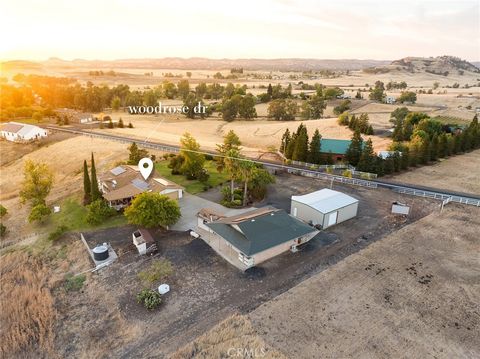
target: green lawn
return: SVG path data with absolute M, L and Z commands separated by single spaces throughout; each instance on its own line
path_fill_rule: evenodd
M 79 230 L 77 231 L 99 228 L 105 228 L 123 225 L 127 223 L 126 219 L 121 213 L 96 226 L 93 226 L 86 222 L 87 209 L 82 205 L 80 199 L 75 196 L 66 199 L 60 203 L 60 212 L 51 214 L 49 219 L 42 225 L 42 229 L 48 229 L 51 231 L 59 226 L 64 225 L 68 227 L 68 230 Z
M 169 162 L 168 160 L 164 160 L 155 164 L 156 171 L 162 176 L 171 181 L 183 186 L 188 193 L 195 194 L 205 191 L 205 184 L 204 184 L 197 180 L 187 180 L 185 176 L 181 175 L 172 175 L 171 170 L 168 166 Z M 206 185 L 211 187 L 215 187 L 228 181 L 228 175 L 224 172 L 220 174 L 217 170 L 215 161 L 206 161 L 204 166 L 210 175 Z

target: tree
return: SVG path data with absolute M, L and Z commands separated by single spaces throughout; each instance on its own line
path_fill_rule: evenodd
M 251 161 L 245 160 L 238 162 L 238 169 L 239 179 L 244 182 L 243 197 L 243 206 L 247 206 L 248 192 L 248 184 L 251 180 L 252 179 L 255 167 L 255 163 Z
M 363 98 L 361 93 L 360 90 L 358 90 L 355 96 L 356 99 L 362 99 Z
M 284 120 L 282 121 L 290 120 L 294 120 L 298 110 L 298 107 L 295 101 L 291 100 L 277 99 L 270 102 L 268 109 L 268 117 L 272 118 L 276 120 Z
M 124 123 L 122 118 L 121 117 L 119 118 L 118 127 L 120 128 L 124 128 Z
M 267 93 L 269 100 L 272 99 L 273 91 L 273 89 L 271 84 L 270 82 L 267 88 Z
M 177 90 L 178 96 L 179 96 L 183 99 L 186 99 L 187 96 L 190 92 L 190 86 L 188 80 L 182 80 L 178 82 L 177 86 Z
M 300 161 L 304 162 L 307 160 L 309 147 L 308 140 L 309 139 L 308 134 L 306 127 L 302 124 L 297 129 L 295 145 L 292 156 L 292 160 Z
M 187 176 L 187 179 L 203 179 L 202 173 L 205 173 L 204 167 L 205 157 L 203 154 L 199 153 L 200 149 L 200 145 L 190 133 L 185 132 L 180 140 L 181 148 L 180 153 L 185 159 L 183 163 L 181 168 L 181 172 Z
M 95 165 L 93 152 L 92 151 L 91 158 L 91 179 L 90 177 L 91 185 L 91 193 L 90 198 L 91 196 L 91 201 L 95 201 L 98 199 L 102 198 L 102 195 L 99 189 L 98 182 L 96 174 L 96 169 Z
M 257 117 L 257 113 L 255 107 L 255 98 L 251 95 L 247 95 L 242 97 L 238 106 L 238 112 L 239 116 L 247 120 L 252 119 Z
M 192 74 L 192 72 L 188 71 L 187 70 L 186 75 L 188 78 L 191 78 Z
M 320 152 L 321 150 L 321 136 L 318 129 L 316 129 L 312 138 L 309 145 L 309 151 L 307 161 L 310 163 L 316 164 L 320 164 L 321 162 L 321 157 L 322 157 Z
M 399 102 L 402 103 L 408 102 L 411 103 L 415 103 L 417 99 L 417 96 L 415 92 L 409 91 L 405 91 L 407 92 L 402 92 L 399 98 L 398 99 Z
M 220 155 L 217 159 L 217 171 L 222 172 L 225 168 L 230 176 L 230 183 L 231 201 L 233 201 L 234 187 L 234 182 L 236 179 L 238 171 L 238 160 L 235 159 L 240 157 L 241 146 L 241 142 L 239 138 L 232 129 L 224 137 L 223 144 L 217 146 L 217 151 Z
M 37 203 L 32 209 L 30 213 L 28 218 L 29 222 L 43 222 L 51 213 L 51 211 L 49 207 L 48 207 L 43 203 Z
M 39 123 L 43 120 L 43 116 L 42 113 L 38 112 L 34 112 L 32 116 L 32 118 L 35 122 Z
M 207 91 L 207 87 L 206 83 L 202 82 L 195 87 L 195 91 L 197 98 L 202 99 L 206 95 Z
M 254 201 L 258 201 L 262 200 L 265 196 L 267 192 L 267 186 L 270 184 L 275 183 L 275 177 L 270 174 L 266 169 L 260 168 L 256 166 L 253 170 L 251 178 L 248 184 L 248 189 L 250 196 Z
M 374 101 L 383 102 L 383 99 L 384 101 L 386 95 L 385 92 L 384 83 L 380 81 L 376 81 L 375 84 L 374 88 L 370 90 L 369 99 Z
M 53 174 L 45 163 L 35 163 L 30 160 L 26 160 L 24 167 L 24 178 L 20 193 L 22 203 L 28 201 L 34 206 L 41 204 L 45 204 L 45 200 L 49 193 L 53 185 Z
M 114 127 L 114 123 L 113 125 L 112 119 L 110 119 L 107 126 L 109 129 L 113 129 Z
M 124 213 L 129 223 L 147 228 L 158 227 L 167 227 L 176 223 L 181 216 L 180 208 L 177 202 L 164 195 L 154 192 L 145 192 L 136 196 L 133 200 L 130 206 L 125 209 Z
M 302 118 L 306 120 L 311 119 L 319 119 L 323 116 L 323 112 L 326 107 L 326 103 L 322 97 L 317 95 L 313 95 L 309 100 L 305 101 L 302 105 L 302 110 L 301 114 Z
M 362 152 L 363 144 L 363 140 L 361 136 L 360 131 L 357 129 L 354 133 L 352 137 L 351 142 L 346 152 L 345 159 L 353 166 L 357 166 L 357 165 L 360 160 L 360 159 Z
M 146 309 L 151 310 L 155 309 L 156 308 L 162 303 L 162 299 L 160 294 L 156 291 L 151 289 L 144 288 L 146 289 L 143 289 L 138 293 L 136 297 L 138 303 L 143 305 Z
M 374 172 L 376 168 L 376 158 L 377 156 L 373 148 L 372 140 L 369 138 L 366 142 L 364 147 L 363 148 L 361 156 L 358 163 L 357 168 L 359 171 L 368 172 Z
M 238 111 L 238 102 L 233 99 L 225 99 L 222 105 L 222 118 L 226 121 L 232 121 L 237 117 Z
M 350 108 L 351 101 L 347 99 L 341 102 L 340 105 L 334 107 L 333 111 L 335 115 L 339 115 L 346 111 L 348 111 Z
M 91 183 L 88 171 L 87 161 L 85 160 L 84 159 L 83 172 L 84 194 L 83 199 L 83 204 L 86 205 L 90 203 L 91 201 Z
M 280 148 L 280 152 L 284 154 L 286 153 L 286 148 L 287 150 L 288 145 L 291 140 L 290 132 L 288 128 L 287 128 L 282 137 Z
M 137 165 L 138 163 L 142 158 L 149 157 L 148 151 L 145 149 L 140 149 L 136 143 L 132 141 L 132 144 L 128 147 L 129 153 L 129 158 L 127 162 L 127 164 L 132 165 Z
M 111 106 L 112 110 L 117 111 L 118 111 L 121 105 L 121 100 L 118 96 L 114 96 L 111 102 Z
M 91 203 L 87 206 L 87 211 L 86 220 L 88 224 L 97 225 L 116 214 L 115 209 L 110 207 L 105 200 L 101 199 L 97 199 Z
M 134 128 L 132 123 L 130 122 L 129 121 L 128 128 Z

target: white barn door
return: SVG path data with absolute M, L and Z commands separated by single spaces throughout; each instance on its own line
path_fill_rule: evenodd
M 337 221 L 337 218 L 338 212 L 336 211 L 337 212 L 333 212 L 329 214 L 328 225 L 329 226 L 335 225 Z

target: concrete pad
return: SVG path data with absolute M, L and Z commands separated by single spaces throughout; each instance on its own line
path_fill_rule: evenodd
M 190 230 L 195 230 L 197 223 L 197 214 L 201 208 L 210 208 L 217 212 L 226 216 L 231 216 L 249 211 L 256 208 L 252 207 L 237 209 L 233 209 L 227 208 L 219 204 L 197 196 L 184 192 L 183 198 L 179 199 L 178 202 L 180 206 L 182 216 L 176 224 L 170 227 L 171 230 L 183 231 Z

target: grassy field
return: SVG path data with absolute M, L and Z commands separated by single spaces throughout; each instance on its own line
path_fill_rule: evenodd
M 197 180 L 188 180 L 185 176 L 181 175 L 172 175 L 171 170 L 168 166 L 169 161 L 162 161 L 155 164 L 156 171 L 162 176 L 171 181 L 183 186 L 188 193 L 195 194 L 205 191 L 207 189 L 209 189 L 205 187 L 215 187 L 224 183 L 228 180 L 228 175 L 225 173 L 219 173 L 216 168 L 216 164 L 215 161 L 206 161 L 204 166 L 210 175 L 208 180 L 205 184 Z

